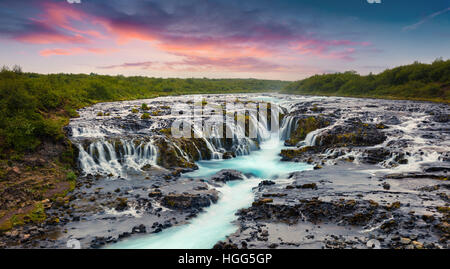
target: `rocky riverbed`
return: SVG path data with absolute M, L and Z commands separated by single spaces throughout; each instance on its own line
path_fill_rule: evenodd
M 328 97 L 308 97 L 271 94 L 273 95 L 219 95 L 196 97 L 168 97 L 146 100 L 99 104 L 80 110 L 80 118 L 73 119 L 67 128 L 68 135 L 79 151 L 79 175 L 75 190 L 65 197 L 45 202 L 47 220 L 39 225 L 21 226 L 1 235 L 0 241 L 3 247 L 26 247 L 65 248 L 70 240 L 77 239 L 82 248 L 96 248 L 113 246 L 115 242 L 160 234 L 171 228 L 187 225 L 225 197 L 218 190 L 230 181 L 244 181 L 255 177 L 261 182 L 253 191 L 253 204 L 236 212 L 235 232 L 216 244 L 214 248 L 448 248 L 449 228 L 449 193 L 448 174 L 450 170 L 450 109 L 449 105 L 420 102 Z M 223 107 L 229 101 L 246 105 L 263 103 L 280 106 L 280 137 L 286 146 L 279 148 L 279 166 L 287 172 L 274 175 L 258 174 L 258 166 L 272 165 L 261 163 L 249 170 L 244 167 L 192 176 L 195 172 L 204 169 L 200 162 L 210 161 L 220 163 L 256 153 L 271 134 L 270 123 L 277 119 L 273 117 L 259 125 L 250 114 L 244 114 L 242 120 L 257 127 L 257 136 L 253 138 L 242 137 L 250 130 L 235 130 L 232 138 L 174 138 L 169 131 L 173 121 L 186 115 L 173 115 L 171 108 L 184 105 L 217 106 Z M 309 165 L 310 169 L 290 169 L 294 163 Z M 233 113 L 223 115 L 240 120 L 235 111 L 226 111 Z M 202 119 L 212 118 L 209 114 Z

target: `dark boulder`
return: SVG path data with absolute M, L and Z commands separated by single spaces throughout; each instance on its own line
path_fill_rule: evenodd
M 146 233 L 146 228 L 144 224 L 139 224 L 141 225 L 138 225 L 132 228 L 132 232 L 133 234 L 140 233 Z
M 198 209 L 210 206 L 211 202 L 217 202 L 218 198 L 217 194 L 192 194 L 184 193 L 182 194 L 170 194 L 163 197 L 162 201 L 163 205 L 169 208 L 182 210 L 187 209 Z
M 354 118 L 346 121 L 341 125 L 338 125 L 324 132 L 317 137 L 316 144 L 322 146 L 331 147 L 354 146 L 372 146 L 377 145 L 385 141 L 387 137 L 381 130 L 377 128 L 376 124 L 364 123 L 358 118 Z
M 432 120 L 436 122 L 442 123 L 446 123 L 450 121 L 450 115 L 448 114 L 437 114 L 433 116 Z
M 244 178 L 243 174 L 240 172 L 235 170 L 227 169 L 223 169 L 211 177 L 212 182 L 213 181 L 222 182 L 226 182 L 236 180 L 243 180 Z

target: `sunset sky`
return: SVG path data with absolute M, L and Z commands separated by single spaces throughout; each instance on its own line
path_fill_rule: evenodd
M 297 80 L 314 74 L 352 70 L 365 74 L 372 72 L 377 73 L 387 68 L 416 61 L 431 62 L 437 57 L 450 58 L 450 0 L 269 0 L 95 0 L 0 0 L 0 65 L 21 65 L 25 71 L 44 73 L 87 73 L 137 75 L 160 77 L 256 78 L 267 79 Z

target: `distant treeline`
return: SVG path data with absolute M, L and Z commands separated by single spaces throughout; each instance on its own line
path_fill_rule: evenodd
M 353 71 L 342 73 L 316 75 L 300 81 L 289 84 L 283 91 L 285 93 L 315 95 L 363 97 L 368 97 L 392 99 L 404 99 L 443 102 L 450 103 L 450 60 L 437 59 L 431 64 L 415 63 L 386 70 L 378 75 L 371 74 L 364 76 L 360 75 Z
M 189 79 L 134 77 L 76 74 L 55 74 L 45 75 L 33 73 L 25 73 L 17 66 L 11 69 L 4 67 L 0 72 L 0 152 L 4 158 L 9 155 L 10 151 L 21 152 L 33 150 L 45 139 L 60 140 L 65 138 L 61 128 L 68 123 L 69 118 L 77 115 L 76 109 L 99 102 L 150 98 L 168 95 L 252 92 L 279 91 L 289 83 L 281 81 L 246 79 Z

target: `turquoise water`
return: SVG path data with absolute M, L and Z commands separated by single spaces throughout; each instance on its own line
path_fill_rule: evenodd
M 226 160 L 203 161 L 198 162 L 199 170 L 185 175 L 192 177 L 204 177 L 212 175 L 223 169 L 233 169 L 238 170 L 246 174 L 251 173 L 255 177 L 250 177 L 242 181 L 229 182 L 222 187 L 217 189 L 221 193 L 219 201 L 208 208 L 202 213 L 188 224 L 168 229 L 158 234 L 154 234 L 132 239 L 128 239 L 112 245 L 110 248 L 128 249 L 210 249 L 219 241 L 225 239 L 227 235 L 234 233 L 237 229 L 236 225 L 231 223 L 238 218 L 235 214 L 239 209 L 251 206 L 254 199 L 253 188 L 257 186 L 261 180 L 282 176 L 290 172 L 312 169 L 312 166 L 303 163 L 281 162 L 279 154 L 281 149 L 284 148 L 283 143 L 278 137 L 274 137 L 265 142 L 261 143 L 261 149 L 253 152 L 249 155 Z

